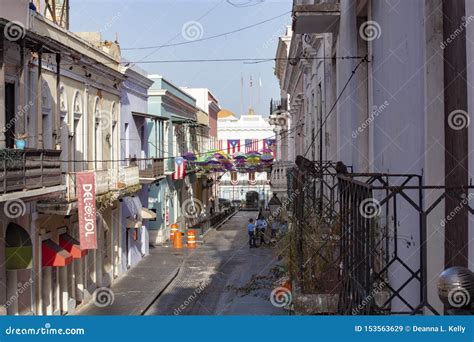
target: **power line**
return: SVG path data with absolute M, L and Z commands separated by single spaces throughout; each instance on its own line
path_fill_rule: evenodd
M 291 13 L 291 11 L 288 11 L 277 16 L 267 19 L 263 21 L 259 22 L 234 30 L 215 35 L 207 37 L 183 42 L 166 44 L 153 46 L 138 47 L 122 48 L 122 50 L 144 50 L 161 48 L 185 45 L 195 43 L 209 40 L 229 35 L 244 31 L 266 23 L 287 15 Z
M 343 88 L 336 99 L 336 100 L 328 113 L 325 117 L 316 134 L 313 138 L 312 142 L 306 151 L 304 155 L 304 157 L 306 157 L 308 153 L 315 143 L 316 139 L 320 133 L 321 134 L 322 134 L 321 130 L 322 128 L 326 123 L 329 117 L 332 113 L 343 94 L 348 86 L 353 77 L 354 77 L 357 70 L 363 62 L 368 62 L 367 56 L 365 56 L 356 66 L 352 71 L 350 76 L 346 82 Z
M 279 58 L 275 57 L 263 58 L 255 58 L 251 57 L 247 58 L 233 58 L 211 59 L 178 59 L 162 60 L 140 61 L 107 62 L 95 62 L 94 65 L 115 65 L 120 63 L 126 67 L 133 64 L 148 64 L 171 63 L 195 63 L 218 62 L 233 62 L 256 63 L 260 63 L 282 61 L 288 61 L 296 63 L 301 60 L 362 60 L 366 57 L 358 56 L 337 56 L 333 57 L 303 57 L 291 58 L 283 57 Z M 60 63 L 64 66 L 71 65 L 76 65 L 76 63 Z

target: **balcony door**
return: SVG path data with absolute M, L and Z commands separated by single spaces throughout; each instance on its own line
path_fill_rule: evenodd
M 5 132 L 6 148 L 14 148 L 15 124 L 15 87 L 14 83 L 5 83 L 5 111 L 6 115 L 5 120 L 6 127 Z

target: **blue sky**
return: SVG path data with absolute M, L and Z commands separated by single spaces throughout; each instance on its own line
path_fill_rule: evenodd
M 146 50 L 126 50 L 130 48 L 185 42 L 198 36 L 204 38 L 234 30 L 275 17 L 291 10 L 292 0 L 198 0 L 192 1 L 168 0 L 71 0 L 71 31 L 101 31 L 104 39 L 115 40 L 116 34 L 122 48 L 122 55 L 130 61 L 181 60 L 186 59 L 274 58 L 278 37 L 284 33 L 285 26 L 290 24 L 290 13 L 272 21 L 244 31 L 210 40 L 185 45 Z M 270 98 L 279 98 L 278 84 L 273 72 L 274 62 L 247 64 L 240 62 L 174 63 L 138 64 L 150 74 L 160 74 L 179 86 L 198 87 L 207 87 L 217 96 L 222 107 L 229 109 L 237 114 L 241 112 L 240 90 L 242 74 L 244 79 L 244 111 L 248 108 L 252 97 L 255 110 L 263 115 L 268 115 Z M 249 87 L 251 74 L 253 79 L 253 92 Z M 183 27 L 190 27 L 189 33 L 183 33 Z

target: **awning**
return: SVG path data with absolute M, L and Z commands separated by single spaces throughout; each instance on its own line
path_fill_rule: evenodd
M 152 220 L 156 219 L 157 216 L 155 212 L 147 208 L 142 208 L 141 211 L 141 215 L 142 219 Z
M 126 220 L 126 228 L 134 229 L 138 229 L 142 227 L 142 222 L 141 220 L 130 217 L 129 216 Z
M 54 242 L 49 239 L 42 242 L 42 266 L 54 266 L 61 267 L 66 266 L 72 263 L 73 259 L 72 255 L 64 249 L 62 248 Z
M 80 242 L 73 238 L 73 237 L 66 233 L 63 233 L 59 238 L 59 243 L 60 247 L 61 247 L 71 254 L 73 258 L 78 259 L 86 255 L 87 255 L 88 251 L 87 249 L 81 249 L 80 244 Z

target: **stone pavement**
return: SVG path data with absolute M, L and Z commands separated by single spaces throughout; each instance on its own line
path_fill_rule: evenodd
M 114 295 L 114 301 L 112 305 L 101 307 L 96 306 L 92 300 L 83 307 L 76 311 L 76 315 L 141 315 L 146 308 L 151 305 L 157 296 L 171 283 L 178 273 L 183 260 L 187 253 L 186 250 L 176 251 L 169 247 L 156 247 L 150 249 L 150 254 L 142 260 L 125 274 L 116 280 L 111 287 Z
M 273 287 L 272 269 L 279 263 L 275 248 L 267 247 L 249 249 L 247 230 L 248 219 L 257 217 L 257 212 L 240 211 L 217 230 L 213 230 L 207 234 L 204 244 L 188 254 L 176 278 L 149 308 L 144 315 L 286 315 L 287 311 L 271 304 L 270 297 Z

